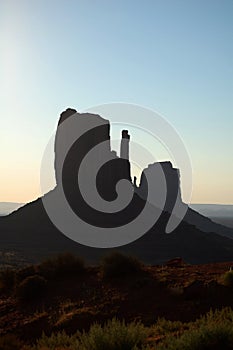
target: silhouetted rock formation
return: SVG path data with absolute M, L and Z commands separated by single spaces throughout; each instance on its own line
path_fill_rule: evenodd
M 127 130 L 123 130 L 122 133 L 121 148 L 120 153 L 120 157 L 124 159 L 129 160 L 129 147 L 130 135 L 129 135 Z
M 165 234 L 165 228 L 171 214 L 176 198 L 182 204 L 180 189 L 180 179 L 179 170 L 173 168 L 171 162 L 163 162 L 150 165 L 142 173 L 139 187 L 136 186 L 136 178 L 132 184 L 130 171 L 129 152 L 130 137 L 127 130 L 122 131 L 120 158 L 111 150 L 110 141 L 110 125 L 108 121 L 95 114 L 85 113 L 77 113 L 75 109 L 68 109 L 60 115 L 55 141 L 55 170 L 57 185 L 55 189 L 43 197 L 48 198 L 62 186 L 66 197 L 72 209 L 84 220 L 97 226 L 108 227 L 120 226 L 130 222 L 141 213 L 146 204 L 148 185 L 147 178 L 153 179 L 151 188 L 152 194 L 150 201 L 150 215 L 154 215 L 156 206 L 162 204 L 157 200 L 163 195 L 162 190 L 165 184 L 168 191 L 164 200 L 165 204 L 163 212 L 159 219 L 146 234 L 132 243 L 116 249 L 121 252 L 133 254 L 145 262 L 154 264 L 161 263 L 178 256 L 183 258 L 187 263 L 200 263 L 233 260 L 233 240 L 219 235 L 227 235 L 233 239 L 233 230 L 224 227 L 213 223 L 208 219 L 189 209 L 184 220 L 180 224 L 171 234 Z M 1 249 L 7 251 L 16 251 L 26 254 L 31 261 L 37 261 L 46 256 L 63 251 L 69 251 L 79 254 L 89 261 L 95 262 L 104 254 L 108 253 L 113 249 L 101 249 L 87 247 L 74 242 L 61 233 L 51 222 L 45 210 L 41 198 L 24 206 L 8 216 L 0 218 L 0 241 Z M 112 201 L 117 198 L 116 185 L 122 179 L 127 180 L 131 187 L 132 200 L 127 207 L 116 213 L 101 213 L 87 204 L 80 191 L 78 174 L 81 167 L 87 179 L 95 173 L 97 167 L 102 164 L 96 174 L 96 185 L 99 195 L 107 201 Z M 85 163 L 85 156 L 90 153 L 95 148 L 94 156 Z M 73 127 L 65 128 L 71 122 Z M 203 231 L 199 229 L 198 225 L 204 227 Z M 212 233 L 207 235 L 208 227 Z
M 56 134 L 55 145 L 55 169 L 57 185 L 62 185 L 68 193 L 70 191 L 70 198 L 76 199 L 76 204 L 81 200 L 77 191 L 77 176 L 80 165 L 84 158 L 91 150 L 95 149 L 93 157 L 83 165 L 86 176 L 93 176 L 98 165 L 101 165 L 96 181 L 97 188 L 103 198 L 107 200 L 113 200 L 117 195 L 115 189 L 116 183 L 121 179 L 126 179 L 131 181 L 130 170 L 130 165 L 128 157 L 117 157 L 115 151 L 111 151 L 110 142 L 110 126 L 109 121 L 102 118 L 99 115 L 87 113 L 78 113 L 73 109 L 67 109 L 60 117 Z M 122 151 L 124 155 L 128 155 L 128 144 L 123 144 Z M 130 138 L 126 130 L 122 135 L 122 143 Z M 71 119 L 72 127 L 61 124 Z M 75 141 L 70 148 L 70 141 L 73 137 Z M 79 131 L 81 136 L 76 138 Z
M 163 207 L 164 210 L 171 213 L 174 207 L 175 203 L 177 199 L 182 203 L 180 188 L 180 178 L 179 169 L 173 168 L 171 162 L 167 161 L 165 162 L 159 162 L 152 164 L 150 164 L 147 168 L 143 170 L 141 177 L 140 184 L 137 193 L 145 200 L 147 200 L 147 177 L 153 178 L 152 188 L 150 188 L 151 196 L 151 204 L 157 206 L 158 204 L 157 198 L 159 198 L 163 195 L 163 191 L 166 190 L 166 197 L 165 204 Z

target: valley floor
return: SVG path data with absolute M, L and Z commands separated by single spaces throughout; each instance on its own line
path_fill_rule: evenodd
M 27 342 L 32 342 L 41 336 L 44 331 L 48 335 L 54 332 L 64 331 L 71 335 L 78 330 L 88 330 L 95 321 L 102 324 L 113 317 L 127 322 L 140 321 L 146 326 L 152 326 L 160 317 L 173 321 L 189 322 L 194 320 L 212 309 L 221 309 L 225 307 L 233 307 L 232 288 L 223 284 L 223 276 L 230 268 L 233 262 L 204 265 L 156 266 L 141 266 L 139 271 L 126 274 L 123 267 L 122 275 L 116 276 L 105 276 L 102 266 L 92 267 L 87 267 L 81 272 L 64 273 L 59 267 L 57 273 L 49 274 L 49 264 L 46 265 L 46 271 L 37 266 L 26 268 L 16 273 L 21 279 L 32 274 L 41 275 L 45 272 L 47 283 L 46 292 L 42 295 L 24 300 L 20 299 L 16 292 L 2 289 L 0 300 L 0 335 L 12 334 Z

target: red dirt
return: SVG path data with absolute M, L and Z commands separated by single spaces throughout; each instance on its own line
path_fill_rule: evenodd
M 233 306 L 232 291 L 220 284 L 221 276 L 232 266 L 233 262 L 199 265 L 185 265 L 177 267 L 163 266 L 155 266 L 145 267 L 143 272 L 129 277 L 115 280 L 104 280 L 99 269 L 95 267 L 90 267 L 85 275 L 50 282 L 46 297 L 41 300 L 21 304 L 13 297 L 0 296 L 0 334 L 12 332 L 27 340 L 32 340 L 40 336 L 43 331 L 47 333 L 64 329 L 70 334 L 79 329 L 88 329 L 93 322 L 103 322 L 110 318 L 116 317 L 128 321 L 139 320 L 148 325 L 154 323 L 158 317 L 164 317 L 171 320 L 192 321 L 212 308 L 221 308 L 225 306 Z M 192 284 L 195 280 L 199 282 Z

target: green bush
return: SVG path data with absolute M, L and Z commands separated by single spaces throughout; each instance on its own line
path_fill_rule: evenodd
M 44 333 L 42 336 L 36 343 L 32 348 L 32 350 L 40 350 L 42 349 L 55 350 L 64 348 L 66 350 L 79 350 L 79 343 L 77 335 L 73 335 L 69 336 L 63 331 L 56 334 L 53 334 L 47 337 Z
M 161 336 L 176 332 L 183 331 L 187 326 L 186 324 L 181 322 L 182 321 L 171 321 L 164 318 L 159 318 L 156 323 L 152 326 L 151 327 L 151 331 L 152 331 L 154 336 Z
M 43 335 L 37 342 L 33 347 L 33 350 L 47 349 L 52 350 L 63 348 L 67 350 L 133 350 L 142 349 L 144 343 L 147 335 L 146 327 L 139 323 L 134 323 L 126 324 L 115 319 L 109 321 L 103 326 L 96 324 L 92 325 L 89 332 L 78 333 L 75 335 L 69 336 L 64 332 L 56 334 L 52 334 L 50 337 Z
M 187 323 L 175 322 L 167 321 L 162 321 L 162 327 L 158 328 L 157 323 L 150 329 L 154 335 L 162 334 L 162 339 L 160 345 L 155 349 L 160 350 L 207 350 L 211 349 L 215 350 L 220 349 L 229 350 L 233 350 L 233 310 L 230 308 L 225 308 L 220 310 L 211 310 L 205 315 L 193 322 Z M 179 335 L 178 339 L 175 335 Z M 165 328 L 163 324 L 165 322 Z M 169 322 L 170 325 L 166 323 Z M 170 328 L 170 331 L 167 333 Z M 171 335 L 171 331 L 173 331 Z
M 195 325 L 199 327 L 202 325 L 213 325 L 213 326 L 217 324 L 233 324 L 233 310 L 229 307 L 227 307 L 220 310 L 212 310 L 212 309 L 206 314 L 199 319 L 197 319 L 194 323 Z
M 94 324 L 90 329 L 88 333 L 84 333 L 79 337 L 80 343 L 80 349 L 85 350 L 127 350 L 138 349 L 142 347 L 147 335 L 146 329 L 143 325 L 139 323 L 134 323 L 126 324 L 124 322 L 114 319 L 109 321 L 102 327 L 98 324 Z
M 15 285 L 16 278 L 16 274 L 15 270 L 7 268 L 7 269 L 2 270 L 0 273 L 0 289 L 1 289 L 5 292 L 7 292 L 12 291 Z
M 43 296 L 45 293 L 47 285 L 47 281 L 41 276 L 37 275 L 33 275 L 35 276 L 30 276 L 24 279 L 16 288 L 16 295 L 19 299 L 23 301 L 27 301 L 35 299 Z
M 38 270 L 40 274 L 47 278 L 56 278 L 61 276 L 64 277 L 82 273 L 86 270 L 85 269 L 84 261 L 80 258 L 76 256 L 69 253 L 63 253 L 51 258 L 47 259 L 41 263 L 38 267 Z
M 73 335 L 68 335 L 64 332 L 47 336 L 43 335 L 32 348 L 22 348 L 25 350 L 103 350 L 183 350 L 233 350 L 233 310 L 230 308 L 225 308 L 221 310 L 211 311 L 205 315 L 193 322 L 184 323 L 177 321 L 173 322 L 165 319 L 160 319 L 151 327 L 145 327 L 140 323 L 131 323 L 127 324 L 115 319 L 108 321 L 105 325 L 93 324 L 88 332 L 78 332 Z
M 179 338 L 170 337 L 166 343 L 166 344 L 159 346 L 157 350 L 163 350 L 167 349 L 172 350 L 218 350 L 222 349 L 227 350 L 233 350 L 233 329 L 232 325 L 228 324 L 221 324 L 212 326 L 207 324 L 208 325 L 202 326 L 198 329 L 186 331 L 183 335 Z
M 101 267 L 104 279 L 105 278 L 116 278 L 128 276 L 139 272 L 142 271 L 142 266 L 141 262 L 137 259 L 131 256 L 128 256 L 115 252 L 103 258 L 101 262 Z
M 230 271 L 226 272 L 223 276 L 223 284 L 228 287 L 232 288 L 233 286 L 233 271 Z

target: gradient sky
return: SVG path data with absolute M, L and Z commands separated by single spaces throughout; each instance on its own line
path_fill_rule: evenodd
M 64 1 L 46 0 L 0 0 L 0 114 L 1 118 L 0 137 L 0 201 L 26 202 L 38 198 L 40 191 L 40 164 L 45 147 L 56 125 L 60 112 L 68 107 L 73 107 L 80 111 L 96 105 L 112 102 L 122 102 L 133 103 L 153 109 L 162 114 L 175 128 L 182 138 L 191 157 L 193 168 L 193 192 L 192 203 L 224 203 L 233 204 L 233 164 L 232 160 L 233 140 L 233 0 L 155 0 L 151 1 L 103 0 Z

